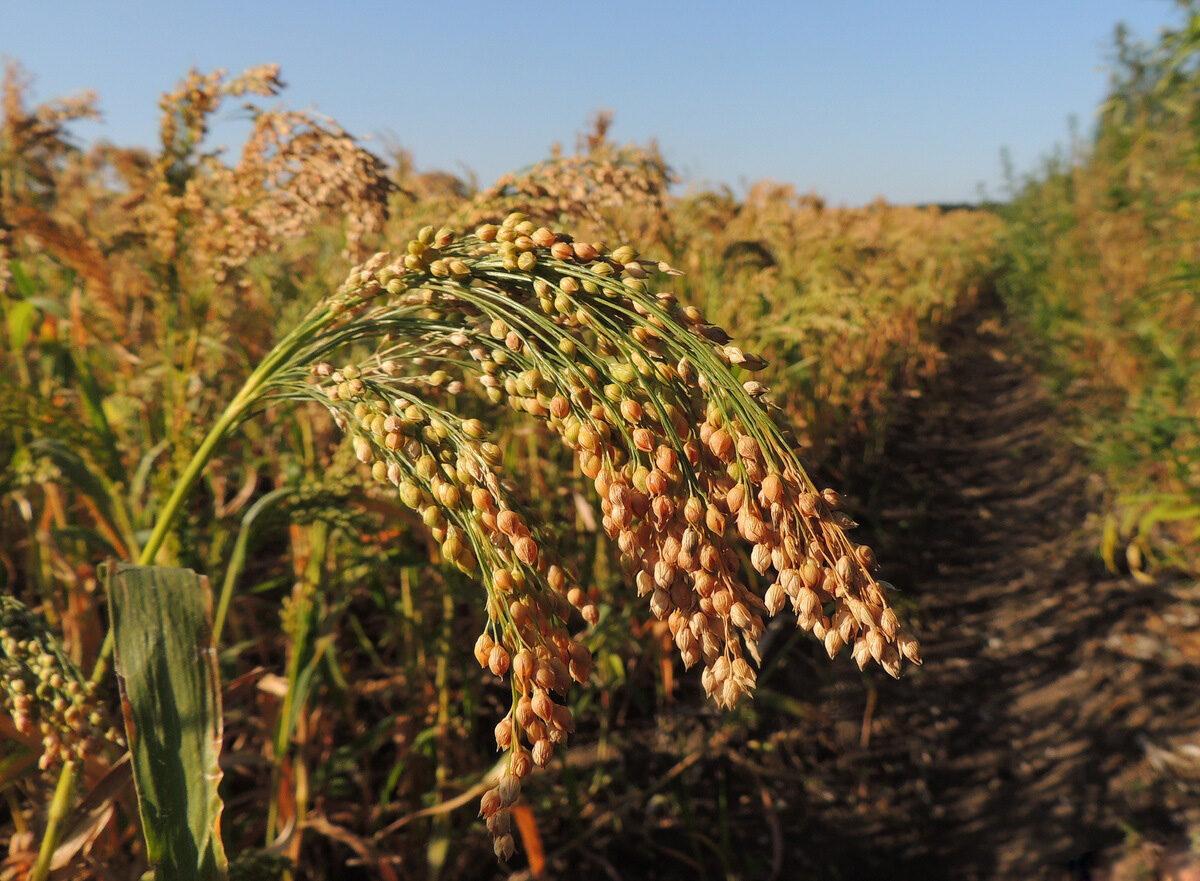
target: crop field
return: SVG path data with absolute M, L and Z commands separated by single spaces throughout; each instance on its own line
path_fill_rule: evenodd
M 0 881 L 435 879 L 1186 879 L 1200 877 L 1200 8 L 1182 3 L 1175 27 L 1144 43 L 1122 38 L 1096 129 L 1009 181 L 1003 198 L 966 207 L 872 203 L 850 208 L 769 180 L 734 189 L 686 184 L 656 143 L 620 143 L 599 111 L 573 141 L 488 184 L 419 166 L 406 150 L 383 151 L 314 111 L 289 109 L 279 67 L 191 71 L 160 98 L 154 147 L 83 142 L 76 134 L 108 96 L 40 97 L 16 60 L 0 82 Z M 211 129 L 235 107 L 249 120 L 244 140 L 218 152 Z

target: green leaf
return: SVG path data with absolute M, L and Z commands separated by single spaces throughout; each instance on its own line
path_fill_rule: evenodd
M 87 354 L 83 351 L 72 347 L 68 353 L 75 371 L 76 384 L 84 411 L 102 446 L 106 458 L 109 477 L 113 480 L 120 480 L 122 471 L 118 440 L 109 423 L 103 408 L 104 394 L 92 368 Z
M 37 293 L 37 286 L 34 281 L 25 270 L 23 266 L 16 260 L 11 260 L 9 266 L 13 287 L 21 298 L 26 299 L 34 297 Z
M 15 303 L 8 311 L 7 324 L 9 339 L 9 344 L 12 351 L 19 352 L 24 348 L 32 333 L 38 317 L 37 307 L 30 300 L 23 300 Z
M 128 545 L 130 536 L 124 527 L 128 524 L 128 518 L 113 487 L 103 469 L 86 458 L 69 444 L 61 440 L 52 438 L 41 438 L 30 443 L 28 449 L 33 454 L 46 456 L 54 462 L 75 489 L 89 497 L 95 504 L 99 514 L 112 530 Z M 119 553 L 121 549 L 114 548 L 113 553 Z
M 115 641 L 115 660 L 147 855 L 159 881 L 213 881 L 227 876 L 227 862 L 220 835 L 222 803 L 218 793 L 222 722 L 217 665 L 211 637 L 211 595 L 206 580 L 190 570 L 165 567 L 133 566 L 119 563 L 108 566 L 106 577 Z

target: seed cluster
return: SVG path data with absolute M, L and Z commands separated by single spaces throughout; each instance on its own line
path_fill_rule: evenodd
M 845 536 L 853 524 L 833 490 L 817 491 L 794 454 L 791 436 L 774 421 L 766 387 L 743 377 L 766 363 L 731 344 L 728 334 L 656 284 L 678 273 L 665 263 L 640 259 L 634 248 L 573 239 L 513 213 L 499 225 L 482 225 L 471 236 L 428 226 L 399 255 L 379 254 L 354 271 L 326 306 L 333 327 L 324 348 L 374 336 L 386 341 L 370 358 L 338 367 L 320 359 L 311 369 L 324 401 L 377 481 L 390 484 L 433 532 L 445 560 L 480 578 L 487 590 L 489 623 L 474 649 L 480 665 L 511 682 L 515 704 L 496 730 L 497 745 L 511 754 L 508 773 L 481 803 L 501 857 L 512 851 L 508 811 L 533 765 L 545 765 L 573 727 L 562 698 L 571 681 L 585 682 L 591 665 L 587 649 L 566 630 L 572 607 L 591 623 L 598 618 L 594 600 L 559 563 L 498 472 L 501 456 L 483 421 L 457 417 L 448 398 L 476 385 L 487 399 L 543 420 L 576 455 L 578 466 L 599 494 L 605 532 L 616 541 L 630 577 L 656 617 L 666 621 L 686 667 L 701 663 L 704 688 L 718 705 L 728 708 L 753 689 L 764 618 L 790 606 L 798 625 L 820 639 L 831 658 L 847 646 L 860 668 L 873 661 L 897 676 L 903 660 L 920 663 L 918 643 L 902 629 L 874 572 L 874 553 Z M 770 584 L 761 597 L 747 581 L 739 554 L 747 547 L 752 568 Z
M 15 60 L 7 60 L 4 66 L 4 73 L 0 85 L 0 132 L 7 150 L 35 167 L 29 169 L 37 175 L 37 183 L 44 184 L 51 173 L 50 164 L 61 158 L 68 152 L 67 124 L 82 119 L 99 119 L 98 98 L 95 92 L 89 90 L 76 95 L 44 103 L 30 109 L 25 106 L 24 97 L 29 87 L 30 79 Z
M 39 765 L 43 770 L 71 759 L 83 758 L 98 751 L 105 740 L 118 745 L 122 743 L 120 734 L 107 717 L 103 704 L 95 699 L 93 686 L 85 681 L 75 666 L 65 655 L 44 620 L 13 598 L 0 594 L 0 704 L 11 717 L 18 732 L 24 736 L 41 736 L 42 750 Z
M 251 253 L 261 253 L 278 248 L 281 242 L 298 239 L 327 217 L 344 217 L 347 254 L 360 259 L 370 251 L 364 249 L 364 239 L 381 231 L 387 212 L 387 197 L 391 189 L 383 163 L 332 121 L 307 112 L 259 112 L 234 173 L 231 201 L 251 206 L 243 213 L 257 235 Z
M 67 134 L 68 126 L 75 121 L 99 119 L 96 93 L 90 91 L 27 108 L 25 99 L 31 80 L 16 61 L 5 62 L 0 81 L 0 153 L 6 165 L 6 179 L 0 186 L 0 294 L 6 293 L 12 273 L 10 261 L 17 244 L 16 231 L 27 232 L 29 227 L 44 240 L 47 227 L 61 231 L 45 221 L 45 213 L 25 210 L 32 201 L 22 191 L 29 191 L 40 196 L 55 186 L 55 178 L 66 165 L 74 152 Z M 73 260 L 68 265 L 79 266 Z
M 191 155 L 207 129 L 208 119 L 224 98 L 246 94 L 273 95 L 280 86 L 276 66 L 252 69 L 227 81 L 222 70 L 203 76 L 194 71 L 176 91 L 164 96 L 161 132 L 164 148 L 150 179 L 142 182 L 148 197 L 136 208 L 139 221 L 161 256 L 174 259 L 184 247 L 198 269 L 220 284 L 230 279 L 254 257 L 279 250 L 286 242 L 299 238 L 327 218 L 345 217 L 346 254 L 354 259 L 363 257 L 363 237 L 379 232 L 386 217 L 387 196 L 391 188 L 382 163 L 333 122 L 308 112 L 255 110 L 252 129 L 237 164 L 230 166 Z M 178 167 L 187 163 L 196 166 L 182 179 Z M 191 219 L 185 238 L 181 222 Z
M 654 143 L 647 146 L 616 144 L 607 136 L 613 115 L 601 111 L 592 121 L 591 130 L 581 137 L 577 153 L 566 155 L 556 148 L 554 155 L 526 170 L 502 176 L 458 212 L 455 219 L 469 226 L 497 219 L 517 210 L 536 220 L 550 222 L 565 218 L 595 230 L 622 230 L 642 241 L 651 236 L 659 238 L 670 225 L 668 206 L 669 187 L 677 178 Z

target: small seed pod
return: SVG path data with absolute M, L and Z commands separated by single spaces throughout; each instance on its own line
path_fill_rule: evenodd
M 560 681 L 557 670 L 554 664 L 558 659 L 544 660 L 535 668 L 534 681 L 538 687 L 546 691 L 558 691 L 565 692 L 565 689 L 559 689 Z
M 532 769 L 532 760 L 527 752 L 522 751 L 514 753 L 510 761 L 510 772 L 520 780 L 528 776 Z
M 518 700 L 514 710 L 514 717 L 521 728 L 526 729 L 536 718 L 532 708 L 532 703 L 529 697 L 523 694 Z
M 355 454 L 359 461 L 365 464 L 371 464 L 374 460 L 374 455 L 372 447 L 369 441 L 365 438 L 357 436 L 353 440 L 353 446 Z
M 499 677 L 503 676 L 508 672 L 510 665 L 510 657 L 508 652 L 502 645 L 496 644 L 492 646 L 488 659 L 488 669 L 495 675 Z
M 738 531 L 744 540 L 754 543 L 760 543 L 767 539 L 768 533 L 767 524 L 750 507 L 746 506 L 741 509 L 738 516 Z
M 782 478 L 777 474 L 773 472 L 768 474 L 764 479 L 759 493 L 760 499 L 764 505 L 771 505 L 781 503 L 784 495 L 784 486 Z
M 532 567 L 536 567 L 539 557 L 539 549 L 537 544 L 530 536 L 523 536 L 514 542 L 514 550 L 518 558 L 527 565 Z
M 658 447 L 655 453 L 655 467 L 666 475 L 672 475 L 676 474 L 678 466 L 678 455 L 675 450 L 670 447 L 664 445 Z
M 744 502 L 746 495 L 746 489 L 743 483 L 738 483 L 730 488 L 725 498 L 725 505 L 731 514 L 735 514 L 739 512 Z
M 740 629 L 747 629 L 752 626 L 753 618 L 752 614 L 744 602 L 739 601 L 733 603 L 729 609 L 729 617 L 731 622 Z
M 488 666 L 491 652 L 495 644 L 492 638 L 489 634 L 485 633 L 480 635 L 475 644 L 474 649 L 474 655 L 480 666 L 485 668 Z
M 549 721 L 553 715 L 554 704 L 545 690 L 538 688 L 531 700 L 531 706 L 536 716 L 545 721 Z
M 883 636 L 879 630 L 873 628 L 867 631 L 865 639 L 872 658 L 877 662 L 881 660 L 886 643 Z
M 919 642 L 903 631 L 900 631 L 896 636 L 896 643 L 904 657 L 914 665 L 920 666 L 922 663 Z
M 501 781 L 497 787 L 503 806 L 508 807 L 515 803 L 520 795 L 522 786 L 521 779 L 510 771 L 501 776 Z
M 805 588 L 800 591 L 797 603 L 797 610 L 801 615 L 812 616 L 817 615 L 821 607 L 820 601 L 816 592 L 809 588 Z
M 493 845 L 495 855 L 499 860 L 506 861 L 512 857 L 515 852 L 515 842 L 511 834 L 504 834 L 495 838 Z
M 821 584 L 823 577 L 823 571 L 819 564 L 810 559 L 805 561 L 798 571 L 804 587 L 812 589 L 817 587 Z
M 731 436 L 723 427 L 712 432 L 708 439 L 708 447 L 715 457 L 721 461 L 728 463 L 733 461 L 735 444 Z
M 880 616 L 879 625 L 882 632 L 888 640 L 896 640 L 899 629 L 899 622 L 894 612 L 891 608 L 885 608 Z
M 509 811 L 503 810 L 486 819 L 486 826 L 489 832 L 495 837 L 508 834 L 511 828 L 511 817 Z
M 671 606 L 669 593 L 661 588 L 656 588 L 651 595 L 650 608 L 655 617 L 661 620 L 666 616 L 669 611 Z
M 485 817 L 491 817 L 503 808 L 503 800 L 498 789 L 494 788 L 485 792 L 481 799 L 480 806 L 480 816 Z
M 756 439 L 749 435 L 742 435 L 737 439 L 736 446 L 738 454 L 745 459 L 754 460 L 758 460 L 761 454 L 759 445 Z
M 538 247 L 549 248 L 557 242 L 557 237 L 552 231 L 545 227 L 540 227 L 529 236 Z
M 860 545 L 855 550 L 855 554 L 863 568 L 869 571 L 874 570 L 877 564 L 876 558 L 872 549 L 866 545 Z
M 860 638 L 853 645 L 851 654 L 852 658 L 861 671 L 871 662 L 871 655 L 866 640 Z
M 503 568 L 498 568 L 493 572 L 492 581 L 496 590 L 506 594 L 511 593 L 515 587 L 515 581 L 510 571 Z
M 497 749 L 502 750 L 506 750 L 510 748 L 512 743 L 512 722 L 507 716 L 495 725 L 494 733 Z
M 835 617 L 835 627 L 844 643 L 850 643 L 857 628 L 857 623 L 854 616 L 846 610 L 840 610 Z
M 586 683 L 590 676 L 591 668 L 592 664 L 590 656 L 583 660 L 578 659 L 573 656 L 568 665 L 569 674 L 573 681 L 581 685 Z
M 896 648 L 893 644 L 889 643 L 884 646 L 880 662 L 880 666 L 890 675 L 894 678 L 899 678 L 901 670 L 900 659 Z
M 782 584 L 777 582 L 768 589 L 764 597 L 764 602 L 770 615 L 774 615 L 781 611 L 785 604 L 787 599 L 787 594 Z
M 494 498 L 488 490 L 482 487 L 476 487 L 471 490 L 471 497 L 473 506 L 477 511 L 486 512 L 495 512 L 495 503 Z
M 761 575 L 765 575 L 772 565 L 771 553 L 772 549 L 768 544 L 755 544 L 751 552 L 751 563 L 754 569 Z
M 611 255 L 612 260 L 620 264 L 627 264 L 637 259 L 637 253 L 632 247 L 627 245 L 623 245 L 615 249 Z
M 497 525 L 501 532 L 510 537 L 520 535 L 526 531 L 520 515 L 513 511 L 509 510 L 501 510 L 496 517 Z
M 583 262 L 588 262 L 594 260 L 599 255 L 599 251 L 591 244 L 584 242 L 575 242 L 572 246 L 575 256 L 579 260 Z
M 536 662 L 532 652 L 528 648 L 523 648 L 518 652 L 513 660 L 512 669 L 513 677 L 518 683 L 523 685 L 528 683 L 532 678 L 536 669 Z

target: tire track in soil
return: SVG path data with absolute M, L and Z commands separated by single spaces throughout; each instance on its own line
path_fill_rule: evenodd
M 1171 764 L 1200 742 L 1200 585 L 1179 581 L 1149 585 L 1105 573 L 1096 560 L 1094 535 L 1083 525 L 1093 505 L 1080 453 L 1063 438 L 1062 425 L 1033 372 L 1017 355 L 997 305 L 989 301 L 947 329 L 945 364 L 919 397 L 904 405 L 890 436 L 869 508 L 882 512 L 883 559 L 896 563 L 884 576 L 908 588 L 909 614 L 922 641 L 925 665 L 896 683 L 872 676 L 878 694 L 867 747 L 860 742 L 866 690 L 842 657 L 814 695 L 811 668 L 781 687 L 814 704 L 822 721 L 804 760 L 810 778 L 803 795 L 792 794 L 785 824 L 832 842 L 831 853 L 819 847 L 830 878 L 1011 879 L 1100 877 L 1128 829 L 1168 842 L 1200 818 L 1200 760 L 1189 771 Z M 816 854 L 801 839 L 789 847 L 789 864 L 811 864 Z

